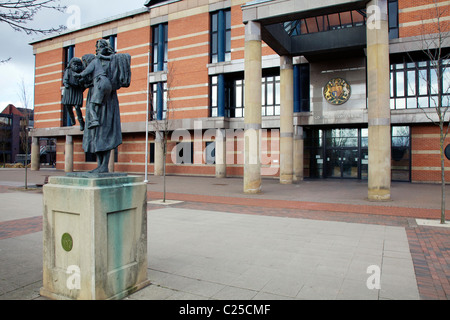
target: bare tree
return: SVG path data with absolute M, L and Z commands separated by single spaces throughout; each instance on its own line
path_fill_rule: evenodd
M 39 11 L 47 9 L 54 10 L 61 12 L 65 11 L 66 7 L 58 4 L 59 0 L 0 0 L 0 23 L 4 23 L 10 26 L 14 30 L 20 32 L 24 32 L 28 35 L 35 34 L 49 34 L 55 32 L 59 32 L 67 28 L 60 24 L 58 27 L 40 28 L 29 26 L 29 23 L 33 21 L 36 15 Z M 6 63 L 12 59 L 10 58 L 0 60 L 0 64 Z
M 168 151 L 168 144 L 170 132 L 175 128 L 172 128 L 174 110 L 173 109 L 173 103 L 171 100 L 171 90 L 174 86 L 173 66 L 169 64 L 169 69 L 166 74 L 167 74 L 167 80 L 165 83 L 161 82 L 156 85 L 162 86 L 161 90 L 164 92 L 163 97 L 163 102 L 162 119 L 158 120 L 158 111 L 155 104 L 156 100 L 154 96 L 152 100 L 153 109 L 153 119 L 152 123 L 155 133 L 155 139 L 162 139 L 162 143 L 160 145 L 162 153 L 163 163 L 163 202 L 166 203 L 166 162 Z M 157 147 L 155 144 L 155 148 Z
M 450 46 L 450 23 L 443 17 L 448 17 L 450 14 L 448 6 L 440 6 L 438 1 L 434 0 L 434 5 L 435 15 L 432 20 L 431 25 L 431 29 L 435 32 L 430 35 L 424 30 L 430 30 L 430 24 L 428 24 L 428 29 L 422 24 L 422 50 L 430 64 L 430 76 L 419 73 L 420 80 L 427 85 L 430 98 L 430 105 L 425 106 L 418 104 L 419 108 L 424 111 L 425 116 L 434 124 L 439 127 L 439 145 L 440 157 L 441 179 L 441 215 L 440 220 L 441 224 L 445 224 L 445 184 L 445 140 L 449 131 L 449 121 L 447 117 L 450 101 L 450 61 L 450 54 L 444 49 Z
M 6 23 L 16 31 L 24 32 L 29 35 L 32 34 L 46 34 L 61 31 L 66 27 L 61 25 L 56 28 L 52 27 L 47 29 L 35 28 L 27 26 L 27 23 L 32 22 L 38 12 L 44 9 L 49 9 L 64 12 L 65 8 L 66 7 L 56 4 L 57 0 L 16 0 L 2 1 L 0 0 L 0 22 Z

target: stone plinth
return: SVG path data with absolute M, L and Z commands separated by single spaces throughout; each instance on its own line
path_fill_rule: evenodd
M 43 285 L 40 295 L 54 299 L 91 300 L 121 299 L 149 284 L 147 277 L 147 189 L 142 178 L 110 174 L 102 175 L 73 174 L 72 176 L 51 177 L 48 184 L 44 186 L 43 247 Z

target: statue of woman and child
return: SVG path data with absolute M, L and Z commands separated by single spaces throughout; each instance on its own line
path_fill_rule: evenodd
M 116 54 L 106 39 L 99 39 L 96 44 L 96 54 L 87 54 L 80 58 L 72 58 L 65 71 L 63 81 L 65 87 L 62 102 L 68 112 L 72 125 L 76 124 L 72 108 L 75 107 L 81 131 L 83 131 L 83 151 L 96 154 L 98 167 L 90 173 L 107 173 L 111 150 L 115 149 L 122 143 L 122 139 L 119 104 L 116 91 L 123 87 L 129 87 L 131 80 L 131 56 L 127 54 Z M 89 87 L 86 103 L 86 109 L 85 120 L 83 120 L 81 109 L 83 102 L 83 91 Z

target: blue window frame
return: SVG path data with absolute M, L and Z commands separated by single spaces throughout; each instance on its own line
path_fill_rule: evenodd
M 294 65 L 294 112 L 310 112 L 310 68 L 309 64 L 301 64 L 299 65 Z
M 167 70 L 168 52 L 168 23 L 163 23 L 165 24 L 160 24 L 152 27 L 152 68 L 153 72 L 162 71 Z
M 389 38 L 392 39 L 399 38 L 399 17 L 398 0 L 389 0 L 388 5 L 389 26 Z
M 228 8 L 227 10 L 220 10 L 211 14 L 211 46 L 210 51 L 211 59 L 211 63 L 214 63 L 227 61 L 231 61 L 231 12 Z
M 151 87 L 152 98 L 153 114 L 155 115 L 152 117 L 157 119 L 155 120 L 162 120 L 166 119 L 167 115 L 167 83 L 165 82 L 158 82 L 152 84 Z

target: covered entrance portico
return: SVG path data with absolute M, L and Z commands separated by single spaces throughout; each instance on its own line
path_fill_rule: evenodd
M 253 1 L 243 6 L 243 21 L 246 25 L 245 40 L 245 142 L 244 193 L 257 193 L 261 191 L 260 156 L 260 149 L 251 146 L 259 144 L 259 132 L 261 128 L 261 49 L 263 41 L 280 56 L 280 85 L 281 89 L 280 136 L 280 183 L 294 183 L 299 176 L 295 169 L 299 160 L 298 145 L 299 135 L 294 133 L 302 132 L 304 124 L 315 124 L 315 116 L 324 112 L 320 104 L 313 104 L 308 116 L 294 113 L 294 90 L 290 89 L 293 83 L 293 60 L 297 57 L 304 57 L 308 62 L 335 60 L 341 58 L 365 59 L 365 74 L 364 97 L 360 97 L 358 110 L 354 109 L 351 96 L 346 105 L 337 107 L 341 111 L 357 112 L 362 115 L 359 126 L 367 126 L 368 149 L 367 153 L 368 199 L 373 200 L 390 200 L 391 165 L 389 73 L 389 33 L 387 9 L 387 0 L 343 0 L 329 1 L 307 0 L 274 0 L 270 1 Z M 321 163 L 329 176 L 344 177 L 361 177 L 361 146 L 355 146 L 338 146 L 327 148 L 322 160 L 331 159 Z M 318 86 L 323 88 L 325 84 L 311 83 L 311 91 L 319 91 Z M 318 100 L 318 95 L 311 94 L 311 102 Z

